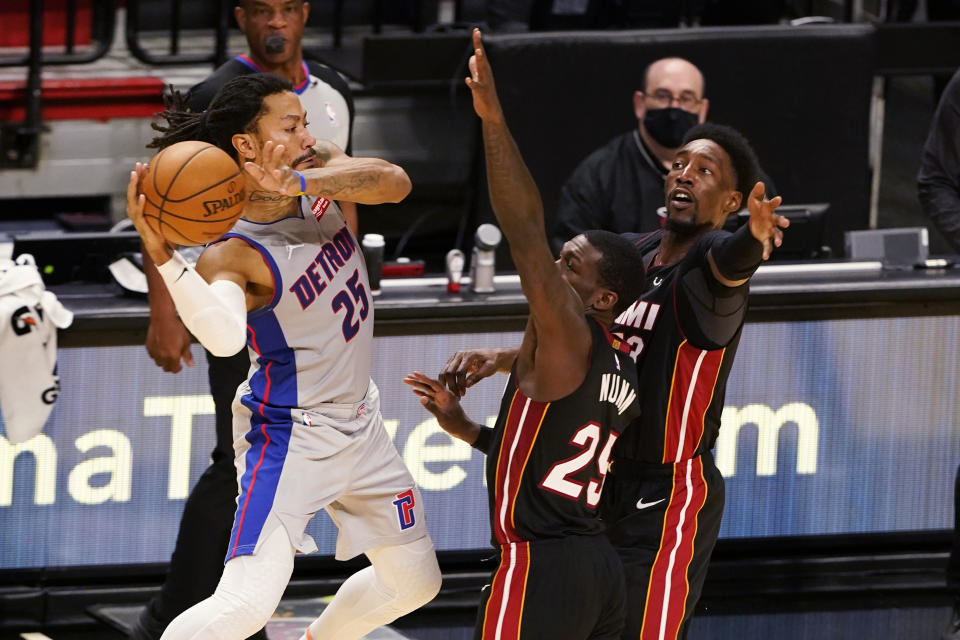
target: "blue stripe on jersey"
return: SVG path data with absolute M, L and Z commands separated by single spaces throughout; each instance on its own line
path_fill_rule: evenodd
M 287 345 L 281 328 L 274 313 L 269 310 L 255 319 L 248 318 L 248 337 L 250 346 L 257 353 L 259 367 L 250 380 L 251 392 L 241 397 L 241 403 L 252 412 L 250 429 L 244 437 L 251 444 L 245 456 L 245 469 L 240 484 L 237 512 L 226 559 L 252 553 L 273 503 L 288 448 L 292 425 L 289 407 L 297 406 L 296 364 L 293 352 Z
M 240 399 L 247 408 L 272 420 L 288 420 L 290 408 L 299 406 L 298 399 L 295 353 L 287 344 L 282 329 L 273 311 L 267 311 L 254 318 L 248 317 L 248 341 L 257 356 L 258 368 L 248 381 L 252 392 Z
M 288 447 L 292 425 L 289 407 L 298 406 L 296 367 L 293 351 L 287 344 L 282 330 L 273 310 L 279 301 L 283 290 L 282 278 L 277 264 L 269 252 L 259 243 L 239 233 L 228 233 L 223 238 L 236 237 L 246 242 L 260 253 L 272 274 L 274 285 L 274 294 L 269 304 L 248 314 L 247 321 L 248 343 L 256 354 L 259 367 L 249 381 L 251 392 L 241 398 L 242 404 L 252 412 L 250 429 L 244 437 L 251 444 L 245 456 L 245 470 L 240 482 L 240 493 L 234 525 L 226 558 L 252 553 L 273 503 Z

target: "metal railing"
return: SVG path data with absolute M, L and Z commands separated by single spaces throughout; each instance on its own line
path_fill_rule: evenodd
M 88 51 L 78 51 L 76 44 L 76 23 L 77 7 L 76 0 L 67 0 L 66 8 L 65 40 L 62 52 L 44 51 L 43 19 L 44 7 L 43 0 L 29 0 L 29 46 L 26 54 L 0 56 L 0 66 L 26 66 L 25 117 L 23 122 L 0 124 L 0 167 L 28 168 L 37 166 L 40 134 L 44 129 L 42 121 L 42 69 L 44 65 L 73 64 L 93 62 L 106 54 L 112 44 L 116 12 L 116 0 L 93 0 L 91 7 L 92 12 L 91 39 L 94 44 Z
M 44 5 L 43 0 L 30 0 L 29 10 L 30 28 L 30 47 L 26 53 L 0 55 L 0 67 L 29 66 L 36 62 L 45 65 L 81 64 L 92 62 L 104 56 L 112 47 L 116 25 L 117 5 L 116 0 L 91 0 L 91 40 L 93 45 L 89 48 L 78 48 L 76 40 L 78 7 L 76 0 L 67 0 L 65 16 L 65 40 L 60 51 L 60 46 L 43 48 L 43 21 Z
M 226 61 L 229 30 L 232 22 L 231 10 L 235 3 L 230 0 L 216 0 L 216 14 L 212 28 L 214 32 L 214 45 L 212 51 L 199 53 L 185 53 L 180 51 L 181 37 L 184 27 L 184 7 L 193 9 L 204 4 L 179 0 L 169 0 L 167 52 L 160 54 L 150 51 L 142 42 L 143 31 L 147 31 L 142 23 L 143 17 L 143 4 L 138 0 L 128 0 L 127 7 L 125 29 L 126 44 L 132 55 L 144 63 L 154 65 L 171 65 L 201 63 L 211 63 L 216 67 Z M 158 30 L 154 28 L 148 31 Z

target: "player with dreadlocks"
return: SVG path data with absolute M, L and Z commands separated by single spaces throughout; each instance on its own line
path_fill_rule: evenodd
M 410 182 L 402 168 L 376 158 L 351 158 L 330 142 L 316 140 L 307 129 L 306 114 L 288 82 L 268 74 L 255 74 L 228 81 L 202 115 L 185 111 L 182 96 L 171 95 L 154 145 L 161 148 L 188 138 L 210 142 L 230 153 L 246 169 L 249 200 L 234 230 L 206 248 L 193 268 L 144 222 L 139 184 L 146 169 L 138 164 L 129 179 L 127 208 L 147 251 L 153 259 L 187 328 L 216 356 L 230 355 L 247 345 L 251 363 L 248 379 L 237 391 L 233 405 L 234 453 L 239 492 L 223 575 L 213 595 L 179 615 L 162 635 L 165 640 L 207 639 L 241 640 L 260 629 L 275 610 L 292 572 L 294 554 L 317 550 L 304 528 L 317 511 L 325 508 L 339 528 L 336 557 L 344 560 L 365 552 L 373 565 L 352 575 L 301 638 L 358 638 L 431 600 L 440 587 L 440 575 L 431 539 L 426 530 L 420 493 L 383 427 L 377 387 L 370 379 L 374 311 L 362 255 L 334 199 L 371 204 L 400 201 L 409 192 Z

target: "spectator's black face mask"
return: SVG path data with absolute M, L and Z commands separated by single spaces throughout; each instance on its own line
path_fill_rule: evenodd
M 647 109 L 643 119 L 644 126 L 652 138 L 661 145 L 670 149 L 675 149 L 680 147 L 684 136 L 690 129 L 698 123 L 699 115 L 676 107 L 656 109 Z

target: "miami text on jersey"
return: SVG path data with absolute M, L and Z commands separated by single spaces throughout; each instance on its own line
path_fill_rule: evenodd
M 643 341 L 639 334 L 643 332 L 648 333 L 653 330 L 659 315 L 660 304 L 646 301 L 641 299 L 636 301 L 616 318 L 612 333 L 616 335 L 631 345 L 630 357 L 636 360 L 643 348 Z

